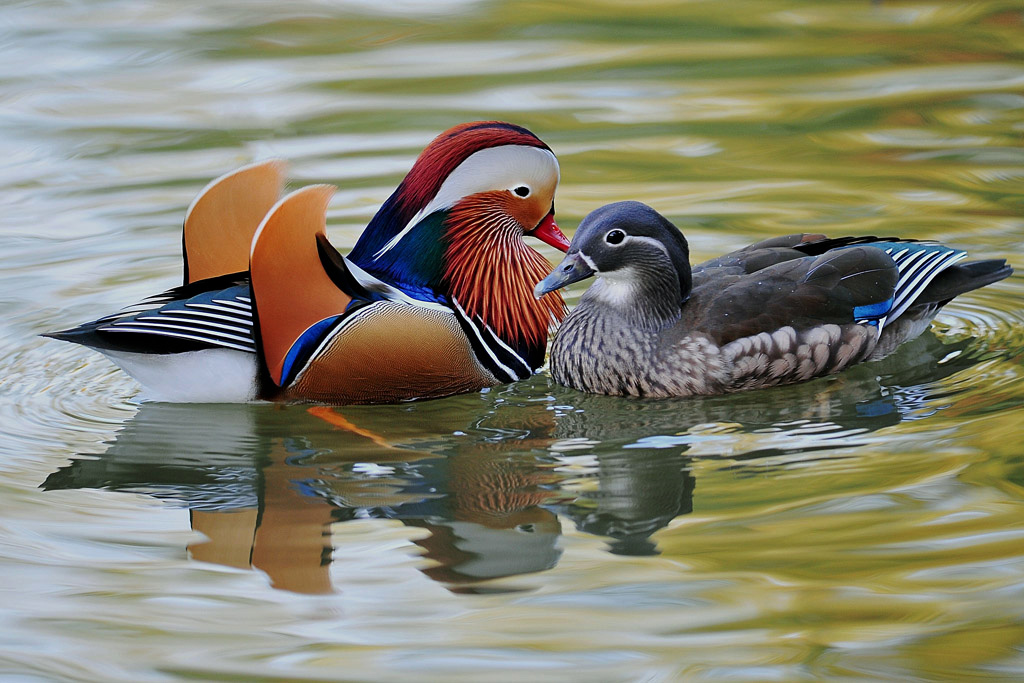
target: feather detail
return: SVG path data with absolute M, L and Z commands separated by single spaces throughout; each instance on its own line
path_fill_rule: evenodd
M 513 124 L 496 121 L 481 121 L 461 124 L 447 130 L 439 135 L 423 150 L 402 182 L 373 218 L 349 255 L 350 260 L 365 268 L 380 268 L 375 262 L 380 251 L 408 225 L 410 220 L 429 204 L 451 173 L 471 155 L 485 149 L 507 145 L 529 146 L 550 151 L 549 147 L 529 130 Z
M 286 164 L 278 159 L 245 166 L 212 181 L 193 201 L 186 214 L 182 239 L 185 275 L 184 284 L 246 270 L 248 266 L 249 249 L 253 236 L 265 215 L 278 199 L 285 180 Z
M 495 121 L 463 123 L 442 133 L 425 148 L 396 192 L 399 196 L 399 204 L 412 214 L 425 206 L 437 193 L 445 179 L 464 161 L 473 154 L 484 149 L 506 145 L 519 145 L 549 149 L 547 145 L 525 128 L 507 123 Z
M 544 345 L 551 326 L 561 321 L 567 312 L 561 295 L 535 299 L 532 289 L 552 268 L 547 260 L 523 241 L 523 229 L 513 217 L 510 195 L 503 192 L 488 192 L 469 196 L 451 209 L 446 225 L 446 269 L 443 276 L 447 290 L 471 317 L 478 317 L 502 339 L 512 342 L 522 342 L 531 346 Z

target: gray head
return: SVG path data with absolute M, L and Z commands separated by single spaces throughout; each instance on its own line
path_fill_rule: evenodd
M 605 299 L 619 299 L 624 306 L 649 305 L 678 307 L 689 295 L 691 288 L 691 274 L 687 241 L 675 226 L 651 207 L 637 201 L 624 201 L 603 206 L 592 212 L 582 221 L 575 234 L 565 258 L 533 291 L 537 297 L 593 275 L 599 276 L 594 288 L 605 293 Z M 659 301 L 643 301 L 644 296 L 648 299 L 655 297 Z

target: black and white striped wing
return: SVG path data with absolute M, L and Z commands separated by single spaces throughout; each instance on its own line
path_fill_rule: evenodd
M 236 287 L 231 289 L 205 294 L 183 301 L 172 301 L 154 309 L 143 310 L 125 317 L 120 317 L 98 328 L 100 332 L 118 335 L 148 335 L 213 347 L 221 347 L 255 353 L 252 310 L 248 287 Z
M 871 322 L 878 325 L 879 331 L 887 323 L 896 319 L 912 306 L 921 294 L 941 272 L 967 257 L 967 252 L 950 248 L 940 244 L 924 242 L 880 242 L 872 245 L 882 249 L 892 258 L 898 269 L 899 276 L 891 302 L 872 311 L 863 311 L 864 315 L 859 317 L 858 322 Z
M 212 279 L 173 289 L 146 299 L 117 313 L 77 327 L 48 335 L 56 338 L 83 344 L 96 349 L 151 354 L 179 353 L 214 348 L 223 348 L 255 353 L 254 326 L 249 284 L 243 279 L 233 277 Z

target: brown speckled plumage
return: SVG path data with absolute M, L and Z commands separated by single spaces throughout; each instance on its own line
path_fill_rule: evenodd
M 657 397 L 719 394 L 804 381 L 840 371 L 864 360 L 880 358 L 923 331 L 941 306 L 955 295 L 1001 279 L 1013 272 L 1003 262 L 987 261 L 947 266 L 932 282 L 913 291 L 914 303 L 888 325 L 885 317 L 908 286 L 885 246 L 904 244 L 889 238 L 843 238 L 831 241 L 820 235 L 794 235 L 768 240 L 689 269 L 687 244 L 674 226 L 650 208 L 635 202 L 622 202 L 597 209 L 581 223 L 565 260 L 536 288 L 539 295 L 596 273 L 598 279 L 560 326 L 550 352 L 550 371 L 556 382 L 584 391 L 604 394 Z M 959 254 L 950 250 L 936 246 L 936 254 Z
M 867 358 L 876 347 L 878 340 L 873 328 L 857 324 L 816 326 L 798 331 L 791 326 L 740 338 L 720 346 L 706 333 L 699 331 L 682 334 L 681 324 L 660 335 L 651 335 L 612 316 L 597 318 L 581 305 L 567 317 L 551 349 L 550 372 L 559 383 L 587 392 L 620 395 L 662 397 L 717 394 L 797 382 L 836 372 Z

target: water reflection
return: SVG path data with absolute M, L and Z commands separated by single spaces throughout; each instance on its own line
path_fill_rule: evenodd
M 657 555 L 656 532 L 694 508 L 693 458 L 723 458 L 741 474 L 787 465 L 774 456 L 791 456 L 805 465 L 816 457 L 843 457 L 842 448 L 861 443 L 867 435 L 905 420 L 924 418 L 938 409 L 935 381 L 975 363 L 967 343 L 943 344 L 929 334 L 885 362 L 858 367 L 832 380 L 733 396 L 656 402 L 584 395 L 549 385 L 543 376 L 504 390 L 404 406 L 330 408 L 301 406 L 143 404 L 102 455 L 85 454 L 47 477 L 43 489 L 101 488 L 142 493 L 188 506 L 192 527 L 208 538 L 188 547 L 193 559 L 234 567 L 262 569 L 276 588 L 302 593 L 330 593 L 332 553 L 344 553 L 354 537 L 331 533 L 335 526 L 356 519 L 388 520 L 424 530 L 413 539 L 427 561 L 420 571 L 458 593 L 516 589 L 497 580 L 550 569 L 559 561 L 562 520 L 569 520 L 581 531 L 606 538 L 612 554 Z

